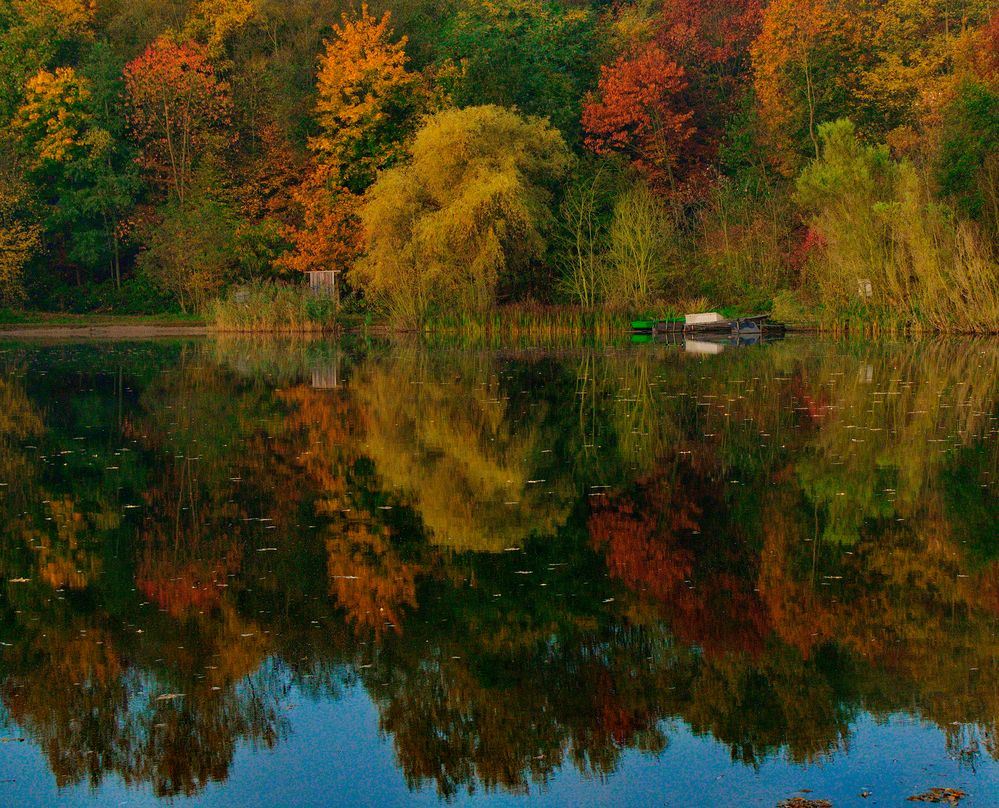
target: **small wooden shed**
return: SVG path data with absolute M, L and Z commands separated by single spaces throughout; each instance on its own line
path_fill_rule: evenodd
M 307 272 L 310 289 L 313 295 L 332 298 L 337 305 L 339 301 L 338 278 L 340 270 L 324 270 L 320 271 L 311 271 Z

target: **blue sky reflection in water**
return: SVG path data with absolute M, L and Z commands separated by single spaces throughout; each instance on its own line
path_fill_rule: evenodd
M 966 807 L 999 802 L 998 688 L 999 560 L 996 493 L 998 343 L 991 341 L 846 344 L 809 338 L 695 358 L 668 346 L 502 350 L 229 341 L 68 346 L 0 346 L 0 628 L 2 719 L 0 804 L 396 805 L 482 802 L 506 805 L 771 805 L 797 795 L 847 805 L 896 805 L 933 785 L 967 790 Z

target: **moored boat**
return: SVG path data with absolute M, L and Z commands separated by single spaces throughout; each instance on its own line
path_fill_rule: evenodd
M 669 333 L 735 335 L 777 335 L 785 333 L 787 327 L 782 323 L 773 322 L 767 314 L 752 315 L 733 318 L 727 318 L 716 312 L 687 314 L 683 319 L 639 320 L 631 322 L 633 333 L 651 333 L 662 334 Z

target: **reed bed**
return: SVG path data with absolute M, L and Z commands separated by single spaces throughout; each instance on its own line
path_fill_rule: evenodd
M 664 319 L 679 316 L 686 312 L 705 310 L 707 300 L 700 299 L 695 301 L 659 302 L 640 308 L 586 308 L 572 305 L 511 304 L 480 313 L 470 312 L 437 315 L 426 322 L 424 331 L 438 335 L 455 336 L 489 344 L 513 341 L 521 342 L 542 341 L 549 343 L 564 343 L 568 341 L 579 344 L 595 340 L 603 342 L 627 334 L 634 319 Z
M 314 296 L 306 286 L 261 282 L 234 288 L 224 297 L 211 303 L 208 314 L 209 329 L 222 333 L 256 333 L 315 334 L 334 331 L 337 325 L 336 306 L 332 299 Z

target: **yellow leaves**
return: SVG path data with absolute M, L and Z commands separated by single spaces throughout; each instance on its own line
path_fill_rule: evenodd
M 965 74 L 979 72 L 978 57 L 986 50 L 977 39 L 975 26 L 984 24 L 989 18 L 988 4 L 978 0 L 962 0 L 957 7 L 947 0 L 889 0 L 870 12 L 867 29 L 874 56 L 862 75 L 857 98 L 871 105 L 890 127 L 917 127 L 929 123 L 951 95 Z
M 12 438 L 16 440 L 22 440 L 30 436 L 36 436 L 42 433 L 44 429 L 42 420 L 21 385 L 16 383 L 11 379 L 0 379 L 0 438 Z
M 364 450 L 374 461 L 383 484 L 418 513 L 431 543 L 461 551 L 498 552 L 521 541 L 530 531 L 551 532 L 564 521 L 571 498 L 561 480 L 542 485 L 533 482 L 530 459 L 547 440 L 538 424 L 521 424 L 503 397 L 502 387 L 491 359 L 470 356 L 456 371 L 455 365 L 429 361 L 416 352 L 400 351 L 383 361 L 371 362 L 355 377 L 353 390 L 360 410 L 366 414 Z M 399 395 L 399 379 L 411 380 L 413 393 Z
M 794 153 L 808 143 L 817 158 L 819 149 L 817 128 L 820 123 L 847 115 L 856 108 L 844 109 L 842 105 L 854 99 L 863 46 L 862 16 L 855 0 L 776 0 L 764 12 L 762 29 L 751 50 L 754 75 L 754 85 L 763 119 L 775 144 L 782 150 L 782 169 L 789 174 L 797 169 L 798 158 Z
M 27 81 L 25 89 L 25 100 L 18 112 L 14 122 L 15 127 L 34 154 L 36 167 L 45 161 L 64 162 L 74 159 L 83 148 L 85 132 L 90 120 L 86 105 L 91 95 L 85 79 L 77 74 L 73 68 L 59 67 L 53 72 L 43 69 Z
M 187 29 L 193 35 L 203 38 L 213 54 L 221 50 L 227 38 L 258 18 L 260 11 L 260 0 L 200 0 L 192 13 Z
M 53 29 L 57 37 L 66 38 L 76 35 L 92 36 L 92 29 L 96 14 L 96 0 L 13 0 L 13 7 L 18 16 L 30 25 Z
M 521 117 L 514 112 L 492 105 L 441 112 L 428 119 L 410 146 L 410 164 L 383 171 L 366 196 L 360 215 L 366 229 L 368 256 L 354 268 L 367 290 L 384 298 L 397 316 L 417 324 L 431 306 L 465 305 L 480 310 L 490 307 L 501 273 L 523 267 L 544 250 L 542 227 L 548 200 L 546 184 L 563 175 L 571 159 L 561 135 L 544 120 Z
M 22 297 L 21 277 L 24 267 L 41 245 L 41 227 L 34 221 L 24 215 L 25 202 L 23 190 L 17 186 L 6 182 L 4 177 L 0 177 L 0 303 L 12 302 Z

